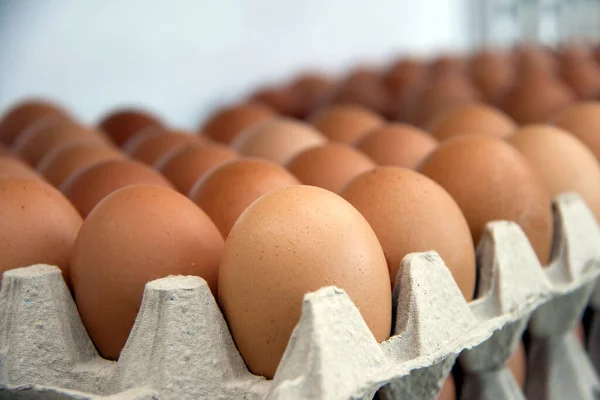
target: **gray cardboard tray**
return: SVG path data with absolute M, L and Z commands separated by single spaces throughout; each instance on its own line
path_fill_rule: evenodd
M 223 317 L 206 283 L 199 277 L 168 277 L 147 283 L 139 314 L 118 363 L 100 358 L 82 324 L 74 303 L 58 269 L 52 266 L 38 265 L 5 272 L 0 293 L 0 398 L 23 399 L 323 399 L 434 399 L 458 354 L 468 375 L 462 398 L 521 399 L 523 395 L 503 366 L 531 316 L 544 309 L 541 305 L 565 302 L 564 313 L 585 303 L 592 284 L 600 271 L 600 233 L 591 213 L 576 195 L 563 195 L 555 201 L 556 239 L 556 256 L 550 268 L 542 269 L 522 230 L 512 222 L 490 223 L 478 249 L 479 297 L 467 305 L 448 270 L 435 252 L 410 254 L 403 260 L 394 291 L 394 336 L 380 344 L 375 341 L 358 311 L 342 289 L 327 287 L 305 295 L 301 318 L 293 333 L 273 381 L 250 374 L 235 346 Z M 578 380 L 582 393 L 590 393 L 598 385 L 596 376 L 590 368 L 589 379 Z M 546 384 L 554 377 L 540 365 L 537 378 Z M 544 323 L 541 314 L 538 323 L 554 334 L 547 325 L 561 325 L 553 322 Z M 567 340 L 563 349 L 572 348 L 574 344 Z

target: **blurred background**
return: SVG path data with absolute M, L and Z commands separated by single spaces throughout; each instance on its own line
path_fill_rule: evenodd
M 333 74 L 342 73 L 350 66 L 362 63 L 379 64 L 404 54 L 427 56 L 442 52 L 465 54 L 486 47 L 508 47 L 526 38 L 553 45 L 574 39 L 593 40 L 600 36 L 600 2 L 596 0 L 428 0 L 414 1 L 392 0 L 329 0 L 279 1 L 275 0 L 165 1 L 142 0 L 89 2 L 54 0 L 2 0 L 0 8 L 0 113 L 19 99 L 31 96 L 44 96 L 57 100 L 72 110 L 85 122 L 95 121 L 109 109 L 121 105 L 137 104 L 155 112 L 171 124 L 187 128 L 194 127 L 215 108 L 249 93 L 260 85 L 290 78 L 299 71 L 320 70 Z

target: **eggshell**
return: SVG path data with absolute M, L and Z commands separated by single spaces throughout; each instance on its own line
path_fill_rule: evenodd
M 524 346 L 521 341 L 515 351 L 507 361 L 507 366 L 511 371 L 516 381 L 520 388 L 524 389 L 526 381 L 527 373 L 527 364 L 525 350 Z
M 74 246 L 72 264 L 73 291 L 77 306 L 88 333 L 102 356 L 109 359 L 117 359 L 126 341 L 140 307 L 145 283 L 149 281 L 171 275 L 197 275 L 206 280 L 216 297 L 218 266 L 223 246 L 223 241 L 218 231 L 207 215 L 184 196 L 170 189 L 153 186 L 131 186 L 115 192 L 102 201 L 86 219 L 78 235 Z
M 0 180 L 0 241 L 0 282 L 2 273 L 7 270 L 42 263 L 59 266 L 66 281 L 69 282 L 69 270 L 73 244 L 82 222 L 81 218 L 77 212 L 58 190 L 38 179 L 6 178 Z
M 332 284 L 344 290 L 356 305 L 378 343 L 389 338 L 391 327 L 391 292 L 388 272 L 383 252 L 375 234 L 367 222 L 354 207 L 340 197 L 323 189 L 307 186 L 292 186 L 269 192 L 251 204 L 236 222 L 225 244 L 219 271 L 219 304 L 226 318 L 237 347 L 251 372 L 269 378 L 273 377 L 293 329 L 299 320 L 304 294 Z
M 444 384 L 438 397 L 438 400 L 455 400 L 456 398 L 456 389 L 454 380 L 452 374 L 449 374 Z
M 234 140 L 239 133 L 246 128 L 256 123 L 268 120 L 275 116 L 274 112 L 265 105 L 250 103 L 220 109 L 210 116 L 199 130 L 207 137 L 218 142 L 229 143 Z
M 305 150 L 322 144 L 327 141 L 323 135 L 309 124 L 291 119 L 278 118 L 255 124 L 241 133 L 231 145 L 231 147 L 241 154 L 250 157 L 257 157 L 267 159 L 280 164 L 284 163 L 297 154 Z
M 552 231 L 551 199 L 541 178 L 523 155 L 503 140 L 481 135 L 468 135 L 455 138 L 443 143 L 425 159 L 418 170 L 445 188 L 458 204 L 466 218 L 475 244 L 479 243 L 486 224 L 491 221 L 502 220 L 514 221 L 523 229 L 542 264 L 546 264 L 550 254 Z
M 429 67 L 431 74 L 436 75 L 448 73 L 463 73 L 466 71 L 468 64 L 466 59 L 461 56 L 457 54 L 445 53 L 447 54 L 441 54 L 435 57 L 431 62 Z
M 599 161 L 600 159 L 600 135 L 597 133 L 600 132 L 600 102 L 580 102 L 570 106 L 556 116 L 553 121 L 555 125 L 573 134 L 591 150 Z
M 10 146 L 30 125 L 46 117 L 51 116 L 58 119 L 71 120 L 67 112 L 55 104 L 46 100 L 36 99 L 29 99 L 15 104 L 0 117 L 0 142 L 4 143 Z
M 571 89 L 562 82 L 554 78 L 545 76 L 542 74 L 530 74 L 523 77 L 506 95 L 501 104 L 501 108 L 515 120 L 518 124 L 525 124 L 541 122 L 546 122 L 552 117 L 565 108 L 575 100 L 575 96 Z
M 234 223 L 245 209 L 254 201 L 262 195 L 272 190 L 291 185 L 296 185 L 300 183 L 293 175 L 281 167 L 267 160 L 253 159 L 240 159 L 224 163 L 212 170 L 195 183 L 190 191 L 189 196 L 196 204 L 202 208 L 213 221 L 221 233 L 223 237 L 227 237 Z
M 335 90 L 331 93 L 330 103 L 337 104 L 351 104 L 361 106 L 374 112 L 384 117 L 389 116 L 390 112 L 389 107 L 390 101 L 390 97 L 382 81 L 378 78 L 376 81 L 360 80 L 353 81 L 342 84 Z
M 203 145 L 201 144 L 191 143 L 175 149 L 166 154 L 154 167 L 165 176 L 175 187 L 180 192 L 187 195 L 195 182 L 210 170 L 220 164 L 237 158 L 236 152 L 224 146 L 216 144 Z
M 387 72 L 383 75 L 382 80 L 388 92 L 394 96 L 405 92 L 409 88 L 413 86 L 418 85 L 426 78 L 428 69 L 424 62 L 420 60 L 412 58 L 401 58 L 391 65 Z
M 308 117 L 311 113 L 321 106 L 330 94 L 334 86 L 334 82 L 330 78 L 323 74 L 316 72 L 308 72 L 299 76 L 292 82 L 291 87 L 297 97 L 299 102 L 298 107 L 299 114 L 298 117 L 304 119 Z
M 496 50 L 485 50 L 478 53 L 472 58 L 470 67 L 471 77 L 473 81 L 479 90 L 484 100 L 492 104 L 497 104 L 510 89 L 515 82 L 516 78 L 516 70 L 513 57 L 509 53 Z
M 367 220 L 375 232 L 384 250 L 389 269 L 391 284 L 395 282 L 402 259 L 409 253 L 434 250 L 438 252 L 446 264 L 467 302 L 473 299 L 475 284 L 475 251 L 468 224 L 459 207 L 449 194 L 439 185 L 430 179 L 416 172 L 401 167 L 381 167 L 362 174 L 354 178 L 339 194 L 354 206 Z
M 58 146 L 44 156 L 38 164 L 37 171 L 51 184 L 55 187 L 60 187 L 64 181 L 74 173 L 98 161 L 122 158 L 125 156 L 116 149 L 106 147 L 85 141 L 73 141 L 64 143 Z
M 171 184 L 159 173 L 142 163 L 131 160 L 120 159 L 99 161 L 80 170 L 65 180 L 60 189 L 76 208 L 81 215 L 85 218 L 100 201 L 111 193 L 121 188 L 132 185 L 153 185 L 172 188 Z
M 42 176 L 41 176 L 34 170 L 29 166 L 20 160 L 14 157 L 0 157 L 0 178 L 19 178 L 34 179 L 43 180 Z
M 582 100 L 593 100 L 600 97 L 600 68 L 593 59 L 588 59 L 580 60 L 576 60 L 563 62 L 561 69 L 561 77 L 570 87 L 578 98 Z
M 600 165 L 592 152 L 574 136 L 559 128 L 549 125 L 530 125 L 519 128 L 515 135 L 508 139 L 508 142 L 516 148 L 528 159 L 544 182 L 549 194 L 553 198 L 562 193 L 575 192 L 580 194 L 594 213 L 598 221 L 600 220 Z
M 261 89 L 253 94 L 250 98 L 250 102 L 260 103 L 264 104 L 277 113 L 284 116 L 295 117 L 299 118 L 302 111 L 302 107 L 301 100 L 294 90 L 290 87 L 284 86 L 270 86 Z
M 508 116 L 499 110 L 483 104 L 475 103 L 460 106 L 450 110 L 440 115 L 429 122 L 426 127 L 429 132 L 440 141 L 443 141 L 456 136 L 467 134 L 482 134 L 502 138 L 509 136 L 517 129 L 517 124 Z
M 12 153 L 4 146 L 0 144 L 0 157 L 8 156 L 12 156 Z
M 397 123 L 382 126 L 362 136 L 353 146 L 372 159 L 376 164 L 384 166 L 396 166 L 410 168 L 414 169 L 426 155 L 428 155 L 438 144 L 437 140 L 428 133 L 416 127 L 407 124 Z
M 142 137 L 137 141 L 128 145 L 125 151 L 131 157 L 148 165 L 152 166 L 169 152 L 175 149 L 179 149 L 190 143 L 200 143 L 200 139 L 194 135 L 179 133 L 165 133 L 163 134 L 150 135 Z
M 76 141 L 83 141 L 100 146 L 111 147 L 110 142 L 100 132 L 69 121 L 51 119 L 39 120 L 36 124 L 30 126 L 27 130 L 20 135 L 13 145 L 13 151 L 25 161 L 34 167 L 36 167 L 45 155 L 49 153 L 61 145 L 65 143 Z
M 549 49 L 538 44 L 530 43 L 525 43 L 518 46 L 516 54 L 517 66 L 519 74 L 534 74 L 539 76 L 550 77 L 556 74 L 559 67 L 557 60 Z
M 336 193 L 340 191 L 344 186 L 354 178 L 362 173 L 375 168 L 376 164 L 367 156 L 354 148 L 341 143 L 329 143 L 325 145 L 309 149 L 299 154 L 293 158 L 286 164 L 286 168 L 300 180 L 303 184 L 321 187 Z
M 146 111 L 134 108 L 127 107 L 114 110 L 100 120 L 97 126 L 102 130 L 107 133 L 112 140 L 117 146 L 121 146 L 132 136 L 144 129 L 151 126 L 158 127 L 162 127 L 163 125 L 159 118 Z
M 313 125 L 327 137 L 331 140 L 348 144 L 353 142 L 365 133 L 378 127 L 384 124 L 385 120 L 375 113 L 365 108 L 354 105 L 333 105 L 316 113 L 310 120 Z

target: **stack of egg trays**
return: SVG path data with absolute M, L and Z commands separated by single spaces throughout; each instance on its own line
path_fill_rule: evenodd
M 301 319 L 294 330 L 273 381 L 250 374 L 237 351 L 225 321 L 207 285 L 201 278 L 174 276 L 148 282 L 135 324 L 118 362 L 102 360 L 89 339 L 70 294 L 57 267 L 38 265 L 5 272 L 0 293 L 0 398 L 23 399 L 363 399 L 434 399 L 458 355 L 466 373 L 462 399 L 525 399 L 504 363 L 516 346 L 530 318 L 534 357 L 530 357 L 528 394 L 535 399 L 591 399 L 600 386 L 597 376 L 581 347 L 568 333 L 588 301 L 600 270 L 600 231 L 591 212 L 576 194 L 559 196 L 554 203 L 555 231 L 553 263 L 543 270 L 524 234 L 517 224 L 503 221 L 490 223 L 478 248 L 478 298 L 467 304 L 440 257 L 434 252 L 410 254 L 404 259 L 397 278 L 393 299 L 395 312 L 393 337 L 378 345 L 359 313 L 344 291 L 330 286 L 304 296 Z

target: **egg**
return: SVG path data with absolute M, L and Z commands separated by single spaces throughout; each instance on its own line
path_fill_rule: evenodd
M 410 168 L 414 169 L 426 155 L 428 155 L 438 144 L 437 140 L 428 133 L 416 127 L 407 124 L 397 123 L 391 123 L 375 129 L 362 136 L 358 141 L 354 143 L 354 147 L 372 159 L 376 164 L 384 166 L 394 166 Z
M 236 138 L 231 147 L 242 155 L 250 157 L 257 157 L 266 159 L 281 164 L 285 163 L 291 158 L 302 151 L 322 144 L 327 141 L 323 135 L 309 124 L 291 119 L 279 118 L 256 124 L 248 128 Z
M 456 398 L 456 388 L 454 380 L 452 374 L 449 374 L 444 383 L 437 399 L 438 400 L 455 400 Z
M 44 156 L 38 164 L 37 171 L 51 184 L 55 187 L 60 187 L 65 180 L 78 171 L 98 161 L 122 158 L 125 156 L 115 149 L 84 141 L 73 141 L 64 143 L 58 146 Z
M 236 345 L 252 374 L 273 378 L 290 336 L 300 317 L 304 294 L 332 284 L 344 290 L 357 307 L 376 340 L 381 342 L 389 338 L 391 327 L 392 304 L 389 277 L 383 252 L 375 234 L 367 222 L 354 207 L 340 197 L 326 190 L 308 186 L 292 186 L 268 192 L 251 204 L 240 217 L 232 229 L 226 241 L 219 269 L 218 286 L 218 302 L 225 316 Z
M 15 104 L 0 117 L 0 142 L 10 146 L 30 125 L 35 123 L 41 119 L 48 117 L 64 120 L 72 120 L 66 111 L 50 101 L 39 99 L 28 99 Z
M 328 138 L 333 141 L 349 144 L 353 142 L 367 132 L 381 126 L 385 123 L 384 119 L 375 113 L 365 108 L 354 105 L 334 105 L 317 112 L 309 121 Z
M 125 151 L 130 157 L 146 164 L 152 166 L 169 152 L 175 149 L 179 149 L 188 144 L 193 143 L 200 143 L 200 139 L 194 135 L 179 133 L 165 133 L 145 136 L 127 146 Z
M 539 74 L 530 74 L 523 77 L 506 95 L 501 103 L 501 108 L 515 120 L 518 124 L 525 124 L 541 122 L 546 122 L 552 117 L 570 104 L 575 100 L 575 96 L 569 87 L 557 79 Z
M 200 130 L 205 136 L 215 141 L 223 143 L 229 143 L 235 139 L 244 129 L 256 123 L 265 121 L 274 117 L 274 112 L 266 106 L 261 104 L 248 103 L 240 105 L 227 107 L 218 110 L 208 118 L 202 126 Z
M 516 78 L 516 69 L 514 63 L 514 57 L 509 53 L 496 50 L 491 51 L 485 50 L 477 53 L 472 59 L 470 67 L 471 77 L 486 102 L 493 104 L 497 104 L 510 89 L 514 83 Z
M 322 105 L 330 94 L 334 86 L 334 82 L 328 77 L 323 74 L 316 72 L 308 72 L 299 76 L 291 83 L 291 87 L 298 99 L 298 105 L 299 118 L 305 119 L 315 110 Z
M 469 104 L 457 107 L 439 115 L 427 124 L 426 128 L 435 137 L 441 141 L 464 134 L 482 134 L 502 138 L 509 136 L 517 129 L 517 124 L 508 116 L 501 111 L 487 105 L 476 103 Z
M 80 315 L 90 337 L 101 355 L 108 359 L 117 359 L 127 339 L 140 307 L 145 284 L 149 281 L 171 275 L 195 275 L 204 278 L 216 297 L 217 293 L 218 266 L 224 243 L 217 229 L 204 212 L 183 195 L 163 187 L 139 185 L 126 187 L 111 194 L 95 208 L 86 219 L 76 239 L 73 250 L 72 265 L 73 292 Z
M 423 85 L 428 74 L 428 69 L 424 62 L 420 60 L 407 58 L 403 58 L 392 65 L 383 78 L 383 83 L 389 94 L 388 114 L 390 119 L 399 121 L 403 121 L 407 120 L 410 107 L 414 97 L 419 93 Z
M 527 364 L 525 350 L 524 346 L 522 342 L 520 342 L 515 351 L 507 361 L 506 365 L 510 370 L 519 387 L 523 390 L 525 387 L 526 380 L 527 374 Z
M 121 146 L 131 137 L 142 130 L 149 127 L 163 127 L 163 123 L 158 117 L 140 109 L 134 108 L 126 107 L 117 109 L 104 116 L 98 123 L 98 127 L 108 135 L 117 146 Z
M 575 192 L 581 195 L 595 215 L 598 221 L 600 221 L 600 174 L 600 164 L 592 152 L 574 136 L 559 128 L 551 125 L 528 125 L 521 128 L 507 141 L 525 156 L 541 177 L 548 191 L 549 195 L 553 198 L 562 193 Z
M 475 244 L 479 243 L 487 223 L 499 220 L 506 220 L 515 222 L 523 229 L 540 261 L 544 266 L 549 260 L 552 236 L 552 228 L 551 199 L 542 180 L 533 167 L 523 155 L 503 140 L 481 135 L 459 136 L 443 143 L 424 160 L 418 170 L 441 185 L 456 201 L 466 218 Z
M 402 259 L 410 253 L 434 250 L 441 256 L 466 300 L 472 300 L 475 287 L 475 250 L 468 224 L 459 207 L 450 195 L 439 185 L 430 179 L 416 172 L 401 167 L 380 167 L 364 173 L 355 178 L 340 192 L 341 196 L 355 207 L 367 220 L 379 239 L 386 257 L 392 285 L 395 283 Z
M 213 221 L 221 233 L 223 237 L 227 237 L 233 225 L 244 210 L 254 201 L 262 195 L 272 190 L 291 185 L 296 185 L 300 183 L 293 175 L 278 165 L 266 160 L 245 158 L 227 162 L 216 167 L 195 183 L 190 191 L 189 196 L 196 204 L 202 208 Z
M 568 107 L 554 117 L 553 122 L 555 125 L 573 134 L 591 150 L 600 162 L 600 135 L 597 134 L 600 132 L 600 102 L 579 102 Z
M 329 143 L 325 145 L 309 149 L 299 154 L 293 158 L 286 164 L 286 168 L 300 180 L 303 184 L 317 186 L 337 193 L 349 182 L 354 178 L 364 172 L 372 169 L 377 166 L 369 157 L 350 146 L 340 143 Z
M 0 180 L 0 219 L 2 223 L 0 229 L 0 280 L 3 272 L 10 269 L 24 267 L 40 263 L 58 266 L 61 270 L 66 282 L 69 283 L 70 263 L 74 241 L 82 223 L 81 217 L 73 207 L 58 190 L 38 179 L 4 178 Z
M 14 157 L 0 157 L 0 178 L 18 178 L 35 179 L 44 180 L 38 173 L 25 163 L 18 159 Z
M 517 47 L 516 57 L 518 72 L 521 74 L 534 74 L 539 76 L 550 77 L 556 74 L 558 67 L 558 61 L 549 49 L 540 45 L 531 43 L 524 43 Z
M 302 110 L 301 100 L 294 90 L 290 87 L 285 86 L 269 86 L 261 89 L 253 94 L 250 98 L 250 102 L 261 103 L 266 105 L 277 113 L 283 116 L 296 117 L 300 117 Z
M 179 192 L 187 195 L 195 182 L 210 170 L 220 164 L 237 158 L 237 153 L 227 147 L 216 144 L 203 144 L 191 143 L 175 149 L 166 154 L 154 167 L 165 176 L 175 187 Z
M 111 193 L 121 188 L 132 185 L 153 185 L 171 188 L 173 187 L 161 174 L 142 163 L 136 161 L 123 159 L 113 159 L 100 161 L 83 168 L 65 180 L 60 189 L 84 218 L 89 214 L 98 203 Z
M 36 167 L 44 156 L 63 144 L 76 141 L 80 142 L 84 141 L 98 146 L 111 147 L 110 142 L 99 132 L 93 129 L 74 123 L 51 119 L 47 119 L 30 126 L 15 142 L 12 151 L 32 166 Z
M 441 73 L 429 79 L 426 84 L 420 92 L 416 94 L 413 103 L 407 112 L 407 117 L 409 121 L 418 126 L 423 126 L 426 122 L 447 111 L 455 107 L 477 101 L 481 98 L 476 88 L 466 76 L 462 73 L 450 71 L 445 73 Z
M 0 157 L 8 156 L 12 156 L 12 153 L 4 146 L 0 144 Z
M 435 57 L 431 62 L 429 68 L 432 74 L 435 75 L 444 74 L 449 72 L 452 73 L 464 73 L 467 68 L 468 63 L 466 59 L 461 56 L 457 54 L 445 53 L 447 54 L 441 54 Z
M 380 79 L 374 81 L 362 80 L 356 80 L 339 85 L 337 89 L 332 92 L 330 99 L 330 103 L 337 104 L 351 104 L 361 106 L 383 116 L 389 116 L 390 111 L 389 108 L 390 98 L 388 92 Z
M 600 97 L 600 66 L 592 59 L 582 59 L 584 60 L 574 59 L 576 60 L 563 62 L 561 69 L 561 77 L 570 87 L 578 98 L 584 100 L 593 100 Z

